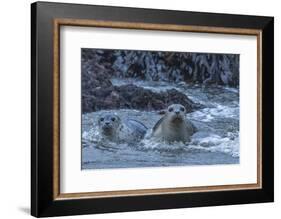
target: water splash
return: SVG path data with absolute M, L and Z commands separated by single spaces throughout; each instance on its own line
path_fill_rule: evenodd
M 203 88 L 200 86 L 190 86 L 182 84 L 174 84 L 162 82 L 158 84 L 154 82 L 134 81 L 130 83 L 135 83 L 140 86 L 159 91 L 166 89 L 176 88 L 185 94 L 203 103 L 205 107 L 192 113 L 187 114 L 186 117 L 194 123 L 199 131 L 191 137 L 191 142 L 187 143 L 177 142 L 171 143 L 159 142 L 149 137 L 154 124 L 162 117 L 156 112 L 149 112 L 125 109 L 109 111 L 105 112 L 114 112 L 122 119 L 131 118 L 143 122 L 149 129 L 145 139 L 139 142 L 132 144 L 127 143 L 117 144 L 101 137 L 96 125 L 98 116 L 106 111 L 99 111 L 82 115 L 82 169 L 101 168 L 120 168 L 129 167 L 162 166 L 201 165 L 239 163 L 239 92 L 222 88 Z M 128 81 L 114 81 L 115 84 L 129 83 Z

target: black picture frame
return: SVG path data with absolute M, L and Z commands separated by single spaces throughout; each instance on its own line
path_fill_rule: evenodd
M 39 217 L 101 213 L 112 212 L 133 211 L 192 207 L 253 203 L 270 202 L 274 201 L 274 69 L 274 17 L 269 17 L 223 14 L 146 9 L 72 4 L 41 2 L 36 2 L 31 5 L 31 126 L 31 212 L 33 216 Z M 55 157 L 53 145 L 54 141 L 53 134 L 56 130 L 54 123 L 54 48 L 54 22 L 56 18 L 63 19 L 79 19 L 151 24 L 187 25 L 198 27 L 253 29 L 261 31 L 261 57 L 262 67 L 261 71 L 262 85 L 262 128 L 261 140 L 262 148 L 261 189 L 252 189 L 182 193 L 128 196 L 121 196 L 73 199 L 54 199 L 54 177 L 54 161 Z

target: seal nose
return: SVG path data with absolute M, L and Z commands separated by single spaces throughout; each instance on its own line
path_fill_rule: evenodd
M 105 125 L 109 125 L 111 123 L 107 121 L 106 123 L 105 121 Z
M 175 115 L 176 113 L 177 115 L 181 112 L 179 111 L 175 111 Z

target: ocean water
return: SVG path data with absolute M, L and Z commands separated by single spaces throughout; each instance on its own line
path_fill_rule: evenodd
M 174 84 L 163 82 L 153 82 L 115 79 L 111 81 L 116 86 L 131 83 L 151 90 L 155 92 L 160 92 L 165 90 L 174 88 L 185 94 L 195 102 L 203 104 L 204 108 L 195 111 L 186 115 L 186 118 L 193 122 L 198 130 L 191 138 L 191 142 L 187 143 L 176 142 L 171 144 L 166 144 L 163 142 L 156 142 L 147 137 L 142 140 L 133 144 L 117 144 L 113 142 L 101 140 L 99 132 L 96 125 L 98 116 L 105 112 L 112 112 L 118 115 L 122 119 L 129 118 L 141 121 L 149 128 L 147 136 L 155 124 L 162 116 L 157 112 L 150 112 L 126 109 L 88 113 L 82 115 L 82 160 L 81 169 L 88 169 L 122 168 L 141 167 L 181 166 L 192 165 L 209 165 L 232 164 L 239 164 L 239 90 L 237 89 L 222 87 L 218 86 L 214 87 L 205 87 L 198 85 Z

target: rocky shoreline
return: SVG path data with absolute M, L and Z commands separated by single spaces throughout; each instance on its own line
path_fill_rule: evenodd
M 95 111 L 111 109 L 135 109 L 148 111 L 157 110 L 161 110 L 174 103 L 179 103 L 186 107 L 187 112 L 191 112 L 201 107 L 201 105 L 195 103 L 191 100 L 185 95 L 175 89 L 172 89 L 158 93 L 153 92 L 150 90 L 142 88 L 132 84 L 118 86 L 102 87 L 94 88 L 87 94 L 82 94 L 83 105 L 82 105 L 84 113 Z
M 186 95 L 175 89 L 171 89 L 160 92 L 154 92 L 148 89 L 131 84 L 116 86 L 112 84 L 110 78 L 133 78 L 138 80 L 161 81 L 171 82 L 175 83 L 180 82 L 202 84 L 205 86 L 216 84 L 238 87 L 239 75 L 239 56 L 235 55 L 213 54 L 159 52 L 137 51 L 104 50 L 82 49 L 81 63 L 82 77 L 82 112 L 85 113 L 102 110 L 119 109 L 133 109 L 149 111 L 165 109 L 169 105 L 175 103 L 183 104 L 189 113 L 203 106 L 195 103 Z

